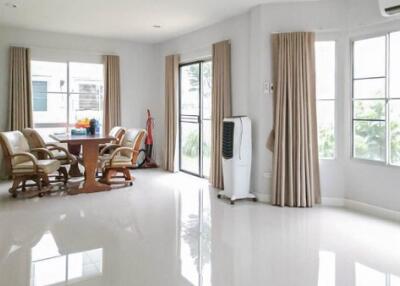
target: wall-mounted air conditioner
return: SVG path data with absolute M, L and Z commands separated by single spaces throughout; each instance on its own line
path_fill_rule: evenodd
M 222 147 L 222 162 L 223 168 L 224 190 L 218 193 L 218 198 L 225 197 L 230 199 L 231 204 L 240 199 L 252 199 L 256 201 L 256 196 L 250 192 L 251 160 L 252 162 L 252 147 L 251 122 L 249 118 L 245 116 L 235 116 L 237 117 L 225 118 L 223 122 Z
M 379 0 L 380 9 L 383 16 L 387 17 L 391 16 L 398 15 L 400 14 L 400 0 Z

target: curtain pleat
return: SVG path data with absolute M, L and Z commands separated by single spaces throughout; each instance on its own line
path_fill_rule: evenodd
M 274 127 L 267 144 L 274 154 L 273 169 L 273 204 L 279 206 L 302 207 L 310 207 L 321 201 L 320 188 L 316 109 L 315 80 L 315 62 L 314 47 L 315 37 L 314 33 L 299 32 L 276 34 L 272 35 L 274 87 Z
M 175 171 L 175 151 L 176 147 L 177 127 L 177 123 L 178 109 L 177 104 L 179 80 L 179 55 L 170 55 L 165 58 L 165 127 L 165 132 L 164 143 L 163 150 L 164 148 L 163 168 L 168 171 L 173 172 Z
M 224 189 L 222 163 L 222 133 L 223 119 L 226 117 L 230 117 L 232 113 L 231 108 L 231 46 L 229 41 L 224 41 L 214 44 L 213 43 L 212 52 L 213 74 L 212 93 L 212 103 L 211 124 L 212 128 L 211 159 L 210 182 L 215 188 Z
M 9 119 L 8 126 L 9 130 L 22 130 L 33 125 L 32 112 L 32 98 L 31 83 L 30 60 L 30 51 L 28 48 L 14 47 L 10 47 L 9 56 Z
M 120 63 L 119 56 L 106 55 L 103 57 L 104 67 L 104 112 L 103 110 L 104 117 L 103 130 L 106 135 L 113 127 L 121 125 L 121 112 L 120 77 Z

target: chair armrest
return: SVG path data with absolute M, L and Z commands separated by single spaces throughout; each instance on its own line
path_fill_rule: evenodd
M 34 171 L 37 172 L 38 170 L 38 161 L 36 157 L 32 154 L 27 152 L 21 152 L 19 153 L 15 153 L 10 156 L 12 159 L 16 157 L 25 157 L 29 159 L 33 164 Z
M 117 144 L 107 144 L 106 147 L 103 148 L 100 153 L 100 156 L 104 155 L 106 152 L 111 151 L 118 148 L 121 148 L 121 145 Z
M 54 150 L 60 151 L 61 152 L 65 154 L 65 156 L 67 156 L 71 162 L 71 164 L 77 163 L 76 162 L 77 160 L 75 156 L 73 155 L 65 148 L 56 144 L 48 143 L 50 144 L 46 144 L 47 150 L 53 151 Z
M 132 153 L 137 152 L 135 151 L 130 147 L 120 147 L 118 148 L 111 154 L 110 165 L 112 165 L 112 163 L 115 157 L 122 151 L 126 151 Z
M 29 150 L 33 153 L 41 153 L 47 155 L 50 159 L 54 159 L 54 156 L 53 155 L 48 149 L 44 148 L 36 148 Z

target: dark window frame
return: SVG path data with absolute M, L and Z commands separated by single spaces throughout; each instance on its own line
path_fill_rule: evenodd
M 203 68 L 203 64 L 211 61 L 209 58 L 204 60 L 200 60 L 183 63 L 179 65 L 179 88 L 178 111 L 179 133 L 179 171 L 195 176 L 202 178 L 208 178 L 203 173 L 203 143 L 203 121 L 211 120 L 211 118 L 204 118 L 203 113 L 203 73 L 202 75 Z M 181 88 L 182 76 L 182 68 L 191 65 L 199 65 L 199 90 L 198 94 L 199 100 L 199 108 L 198 115 L 182 114 L 182 92 Z M 199 140 L 198 144 L 199 146 L 198 155 L 199 153 L 198 173 L 191 172 L 182 168 L 182 123 L 187 123 L 198 124 Z

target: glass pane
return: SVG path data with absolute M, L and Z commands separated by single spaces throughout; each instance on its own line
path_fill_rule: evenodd
M 32 82 L 37 81 L 42 82 L 46 82 L 47 86 L 47 92 L 67 92 L 67 63 L 46 62 L 40 61 L 31 61 L 31 72 Z
M 47 94 L 48 90 L 47 85 L 47 81 L 32 81 L 32 87 L 33 107 L 33 111 L 47 111 Z
M 180 83 L 181 87 L 181 114 L 188 115 L 199 115 L 199 71 L 200 64 L 196 63 L 191 65 L 181 66 L 181 79 Z
M 70 63 L 70 90 L 71 92 L 69 105 L 70 115 L 70 125 L 75 125 L 78 121 L 86 119 L 96 119 L 99 123 L 99 129 L 102 124 L 103 114 L 103 101 L 104 97 L 103 74 L 103 65 L 99 64 L 77 63 Z
M 354 121 L 354 157 L 356 158 L 372 160 L 379 161 L 385 161 L 385 122 L 369 121 Z
M 189 123 L 181 122 L 181 167 L 183 170 L 188 171 L 192 173 L 199 174 L 199 124 L 193 123 Z
M 67 94 L 53 93 L 41 94 L 41 104 L 46 105 L 46 109 L 33 110 L 33 116 L 34 128 L 39 130 L 42 136 L 47 140 L 48 135 L 53 133 L 66 132 L 67 122 Z
M 381 36 L 383 37 L 379 37 L 356 41 L 354 43 L 354 78 L 361 78 L 385 76 L 386 64 L 386 36 Z
M 390 36 L 390 61 L 389 65 L 390 69 L 389 76 L 390 74 L 390 97 L 395 97 L 400 98 L 400 43 L 400 32 L 395 32 L 397 33 L 391 33 Z
M 319 134 L 318 138 L 319 148 L 319 157 L 323 159 L 329 159 L 334 158 L 335 154 L 335 102 L 334 100 L 330 101 L 317 101 L 317 108 L 318 130 Z
M 315 46 L 316 60 L 316 93 L 318 99 L 335 99 L 335 41 L 325 41 L 323 42 L 316 42 Z
M 367 98 L 384 98 L 385 96 L 385 89 L 386 81 L 383 77 L 378 79 L 356 80 L 354 82 L 354 93 L 353 97 L 362 99 Z
M 390 102 L 390 148 L 391 146 L 390 155 L 390 163 L 396 165 L 400 165 L 400 100 L 394 100 Z
M 203 92 L 203 118 L 206 119 L 211 119 L 211 108 L 212 80 L 212 65 L 211 61 L 207 61 L 209 62 L 204 62 L 202 68 L 202 80 L 203 86 L 202 84 Z
M 203 123 L 203 172 L 203 176 L 208 177 L 209 177 L 210 172 L 211 158 L 211 120 L 204 120 Z
M 385 100 L 354 100 L 354 119 L 374 119 L 376 120 L 381 119 L 385 119 Z

